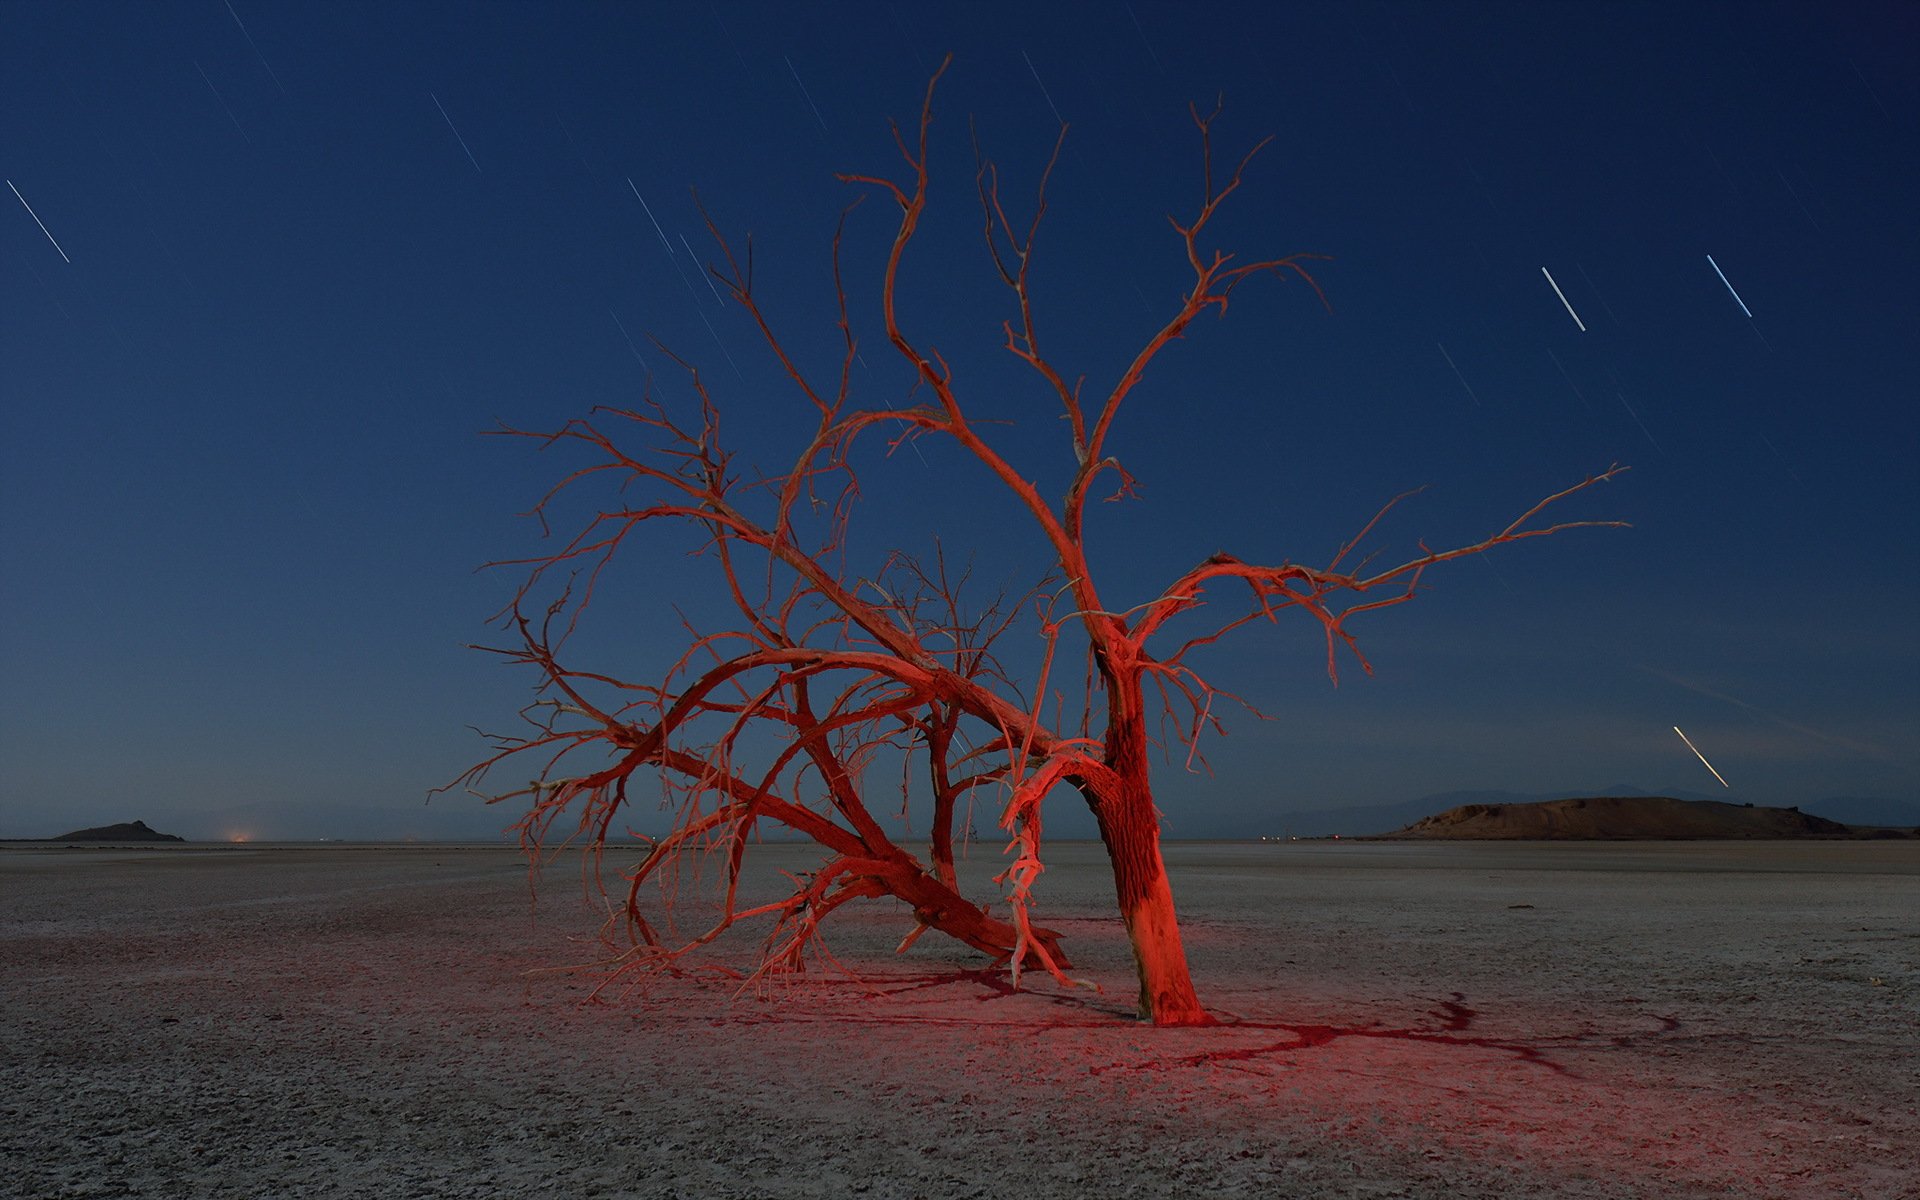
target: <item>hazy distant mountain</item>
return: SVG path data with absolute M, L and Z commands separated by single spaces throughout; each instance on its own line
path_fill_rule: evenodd
M 67 842 L 185 842 L 185 838 L 176 835 L 158 832 L 150 828 L 141 819 L 130 822 L 83 829 L 63 834 L 49 840 Z
M 1711 800 L 1686 800 L 1656 796 L 1611 796 L 1499 804 L 1470 803 L 1430 816 L 1386 837 L 1413 840 L 1613 840 L 1846 838 L 1862 836 L 1849 826 L 1791 808 L 1762 807 Z
M 1920 826 L 1920 802 L 1870 797 L 1834 797 L 1798 805 L 1802 810 L 1850 825 L 1911 828 Z
M 1374 835 L 1402 829 L 1422 819 L 1465 805 L 1510 805 L 1598 796 L 1645 797 L 1656 794 L 1632 784 L 1618 784 L 1595 790 L 1571 790 L 1546 793 L 1521 793 L 1493 790 L 1464 790 L 1433 794 L 1400 803 L 1285 812 L 1264 817 L 1258 835 L 1310 837 Z M 1798 804 L 1800 811 L 1848 825 L 1911 827 L 1920 826 L 1920 803 L 1886 798 L 1835 797 Z M 1717 795 L 1682 789 L 1669 789 L 1660 795 L 1687 801 L 1741 803 L 1737 796 Z

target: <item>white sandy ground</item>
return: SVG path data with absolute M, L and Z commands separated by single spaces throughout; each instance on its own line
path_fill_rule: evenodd
M 1012 995 L 965 950 L 931 937 L 896 959 L 904 915 L 880 903 L 845 915 L 831 946 L 877 982 L 820 981 L 730 1000 L 727 988 L 684 980 L 588 1006 L 590 979 L 528 970 L 590 956 L 593 921 L 569 864 L 552 867 L 533 913 L 518 858 L 502 849 L 0 850 L 0 1196 L 1191 1197 L 1920 1197 L 1920 843 L 1383 845 L 1324 844 L 1169 847 L 1195 973 L 1206 1001 L 1238 1025 L 1159 1031 L 1130 1020 L 1130 964 L 1097 846 L 1057 846 L 1042 913 L 1104 993 L 1068 992 L 1043 979 Z M 767 856 L 797 869 L 803 853 L 782 846 Z

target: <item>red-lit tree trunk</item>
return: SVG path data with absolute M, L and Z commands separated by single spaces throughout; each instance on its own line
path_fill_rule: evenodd
M 1159 1026 L 1191 1026 L 1215 1023 L 1201 1005 L 1190 976 L 1170 884 L 1160 850 L 1160 815 L 1152 799 L 1144 704 L 1139 667 L 1104 655 L 1099 663 L 1109 706 L 1104 759 L 1111 772 L 1081 785 L 1097 823 L 1113 871 L 1117 902 L 1131 944 L 1139 981 L 1138 1014 Z M 1127 644 L 1119 643 L 1120 656 L 1126 655 Z
M 1181 926 L 1173 908 L 1173 887 L 1167 883 L 1167 869 L 1160 858 L 1160 816 L 1147 792 L 1129 788 L 1115 803 L 1094 804 L 1094 820 L 1100 821 L 1100 836 L 1114 865 L 1114 890 L 1119 898 L 1119 913 L 1127 925 L 1127 941 L 1133 942 L 1133 963 L 1140 973 L 1140 1016 L 1159 1025 L 1213 1025 L 1187 972 L 1187 947 L 1181 943 Z
M 1160 852 L 1158 814 L 1146 789 L 1126 786 L 1117 796 L 1092 803 L 1093 810 L 1112 865 L 1118 903 L 1132 948 L 1139 980 L 1138 1014 L 1157 1025 L 1186 1026 L 1214 1024 L 1213 1019 L 1203 1010 L 1191 980 L 1171 889 Z
M 1052 161 L 1041 175 L 1030 221 L 1015 222 L 988 160 L 975 175 L 990 261 L 1012 298 L 1004 349 L 1031 368 L 1066 420 L 1068 486 L 1051 500 L 963 404 L 964 381 L 926 333 L 904 323 L 897 282 L 928 201 L 934 74 L 914 136 L 895 130 L 905 177 L 842 176 L 893 200 L 899 220 L 879 286 L 886 340 L 912 377 L 901 399 L 854 400 L 869 383 L 840 273 L 841 232 L 832 241 L 841 361 L 831 381 L 810 374 L 786 348 L 754 291 L 751 267 L 709 221 L 721 258 L 710 281 L 745 313 L 817 425 L 788 470 L 768 476 L 741 469 L 722 435 L 720 407 L 697 368 L 674 355 L 698 401 L 691 420 L 648 398 L 549 430 L 501 430 L 585 455 L 533 509 L 542 519 L 558 496 L 608 484 L 560 549 L 521 561 L 529 573 L 501 618 L 520 641 L 497 652 L 538 672 L 542 685 L 519 733 L 494 736 L 494 752 L 461 778 L 474 784 L 503 762 L 539 760 L 537 779 L 488 798 L 530 803 L 518 827 L 532 852 L 581 838 L 597 865 L 636 787 L 659 786 L 673 826 L 626 875 L 625 902 L 608 924 L 629 942 L 608 964 L 626 970 L 669 970 L 743 921 L 772 926 L 755 974 L 802 969 L 810 953 L 830 960 L 817 934 L 821 921 L 849 901 L 892 896 L 913 912 L 903 951 L 930 928 L 987 954 L 1013 974 L 1037 968 L 1068 984 L 1058 934 L 1035 922 L 1045 800 L 1061 784 L 1078 789 L 1097 818 L 1138 971 L 1140 1016 L 1162 1026 L 1211 1024 L 1191 981 L 1161 847 L 1149 752 L 1199 760 L 1203 734 L 1224 731 L 1214 708 L 1239 699 L 1211 684 L 1187 659 L 1242 625 L 1302 609 L 1323 627 L 1331 676 L 1349 618 L 1410 600 L 1428 566 L 1597 521 L 1532 525 L 1544 508 L 1618 473 L 1617 467 L 1542 500 L 1494 535 L 1379 569 L 1340 566 L 1397 502 L 1390 502 L 1324 567 L 1257 563 L 1215 552 L 1148 596 L 1109 600 L 1083 534 L 1089 501 L 1130 496 L 1134 480 L 1108 447 L 1121 409 L 1162 356 L 1208 310 L 1224 314 L 1235 286 L 1256 275 L 1295 276 L 1317 288 L 1299 256 L 1246 260 L 1204 244 L 1216 211 L 1238 187 L 1258 145 L 1227 175 L 1214 169 L 1210 116 L 1192 111 L 1201 142 L 1202 194 L 1189 219 L 1170 219 L 1193 277 L 1176 308 L 1147 336 L 1104 396 L 1082 394 L 1085 377 L 1044 354 L 1029 281 Z M 979 468 L 937 487 L 1003 489 L 1028 516 L 1053 573 L 1027 593 L 973 609 L 937 548 L 930 564 L 896 552 L 867 575 L 848 562 L 847 513 L 860 493 L 855 449 L 875 432 L 945 439 Z M 659 523 L 697 530 L 736 611 L 704 630 L 687 619 L 685 652 L 661 675 L 641 680 L 561 662 L 560 651 L 630 534 Z M 877 756 L 927 754 L 933 821 L 926 862 L 897 844 L 862 785 Z M 1007 919 L 961 893 L 954 838 L 979 796 L 994 796 L 1010 865 L 995 878 Z M 762 831 L 779 828 L 817 843 L 825 855 L 783 898 L 754 904 L 740 890 L 743 866 Z M 688 929 L 672 920 L 683 862 L 712 859 L 718 914 Z M 1036 677 L 1016 680 L 1028 654 L 997 649 L 1002 634 L 1039 624 Z M 1175 621 L 1209 608 L 1209 589 L 1246 588 L 1246 607 L 1197 618 L 1175 643 Z M 1049 672 L 1084 649 L 1085 683 L 1062 688 Z M 656 888 L 664 923 L 643 913 Z

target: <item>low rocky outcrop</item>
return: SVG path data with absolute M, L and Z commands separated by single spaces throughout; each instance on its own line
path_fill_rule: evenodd
M 59 836 L 50 840 L 62 842 L 185 842 L 184 837 L 158 832 L 149 827 L 142 821 L 136 820 L 129 823 L 122 823 L 73 831 Z
M 1882 835 L 1787 808 L 1759 807 L 1713 801 L 1694 801 L 1657 797 L 1594 797 L 1511 804 L 1467 804 L 1430 816 L 1385 837 L 1400 839 L 1517 840 L 1581 840 L 1856 838 Z

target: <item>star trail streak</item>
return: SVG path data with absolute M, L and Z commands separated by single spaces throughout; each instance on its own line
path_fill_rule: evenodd
M 467 144 L 436 95 L 430 91 L 430 95 L 456 139 L 474 167 L 477 173 L 482 173 L 481 168 Z
M 21 194 L 16 186 L 12 184 L 11 180 L 6 180 L 7 184 L 29 213 L 63 259 L 70 264 L 71 260 L 44 224 Z
M 638 191 L 632 180 L 628 176 L 627 181 L 636 198 L 641 204 L 663 245 L 671 258 L 675 253 L 672 246 L 644 198 Z
M 1649 443 L 1658 451 L 1664 455 L 1664 449 L 1651 433 L 1637 412 L 1626 398 L 1623 393 L 1617 391 L 1616 395 L 1623 407 L 1629 414 Z
M 1592 404 L 1575 383 L 1552 349 L 1548 348 L 1546 352 L 1558 371 L 1576 396 L 1591 410 Z
M 646 372 L 651 375 L 651 368 L 644 357 L 640 352 L 626 328 L 614 310 L 608 309 L 609 314 L 620 331 L 630 351 Z
M 229 12 L 258 59 L 283 95 L 288 95 L 287 90 L 277 74 L 268 62 L 230 2 L 230 0 L 223 0 Z
M 1744 313 L 1751 319 L 1753 314 L 1727 279 L 1723 271 L 1719 268 L 1712 255 L 1708 254 L 1707 259 Z
M 1604 295 L 1587 272 L 1583 265 L 1576 263 L 1577 268 L 1585 279 L 1590 289 L 1605 309 L 1616 326 L 1620 324 L 1619 319 Z
M 717 303 L 724 307 L 725 301 L 718 292 L 709 273 L 698 262 L 698 257 L 692 250 L 684 234 L 680 234 L 679 236 L 690 260 L 694 262 L 701 277 L 713 295 Z
M 206 72 L 196 59 L 193 64 L 207 86 L 228 116 L 237 131 L 241 133 L 244 140 L 251 144 L 251 140 L 232 109 Z
M 1049 106 L 1056 120 L 1062 125 L 1066 124 L 1052 98 L 1027 52 L 1023 50 L 1022 55 Z
M 795 81 L 820 125 L 823 131 L 830 134 L 827 124 L 792 62 L 790 58 L 784 58 Z
M 78 811 L 50 830 L 0 804 L 0 838 L 251 804 L 245 781 L 148 665 L 177 660 L 252 693 L 301 696 L 299 730 L 255 704 L 215 715 L 258 763 L 300 766 L 298 792 L 271 801 L 316 834 L 374 835 L 365 795 L 405 792 L 468 757 L 466 720 L 516 711 L 525 681 L 435 651 L 475 639 L 518 588 L 469 570 L 529 547 L 539 531 L 515 521 L 569 462 L 468 435 L 654 402 L 696 424 L 708 390 L 747 504 L 778 504 L 754 483 L 789 470 L 817 422 L 750 312 L 689 188 L 741 253 L 754 235 L 756 301 L 802 377 L 865 431 L 848 448 L 866 491 L 838 562 L 872 576 L 894 552 L 976 563 L 968 624 L 1005 591 L 1007 674 L 1019 681 L 1038 660 L 1023 596 L 1048 548 L 974 493 L 989 478 L 942 424 L 926 362 L 978 419 L 981 442 L 1055 503 L 1079 467 L 1138 479 L 1139 499 L 1086 507 L 1106 608 L 1125 613 L 1212 551 L 1281 564 L 1353 536 L 1387 499 L 1424 486 L 1341 560 L 1390 566 L 1498 527 L 1532 501 L 1620 460 L 1640 470 L 1566 504 L 1568 521 L 1631 520 L 1639 531 L 1570 531 L 1497 557 L 1422 573 L 1418 603 L 1351 622 L 1378 678 L 1353 667 L 1327 692 L 1315 619 L 1192 654 L 1295 732 L 1216 743 L 1217 784 L 1163 772 L 1185 836 L 1273 833 L 1285 813 L 1409 803 L 1442 787 L 1558 794 L 1616 779 L 1664 795 L 1702 786 L 1651 721 L 1725 710 L 1706 738 L 1742 777 L 1740 799 L 1816 812 L 1831 797 L 1872 798 L 1919 825 L 1920 761 L 1901 741 L 1920 709 L 1896 651 L 1913 639 L 1905 580 L 1920 572 L 1911 448 L 1920 427 L 1910 285 L 1920 266 L 1907 199 L 1920 191 L 1898 6 L 1788 6 L 1731 30 L 1715 6 L 1494 6 L 1396 5 L 1385 23 L 1341 6 L 1109 2 L 1084 21 L 1045 5 L 329 4 L 225 0 L 110 7 L 39 2 L 12 5 L 0 91 L 0 177 L 66 269 L 55 272 L 21 222 L 0 221 L 0 390 L 14 417 L 0 446 L 0 558 L 20 581 L 0 598 L 0 795 L 67 778 L 63 807 L 141 793 L 141 813 Z M 686 648 L 665 602 L 707 604 L 708 566 L 669 541 L 638 550 L 598 602 L 634 664 L 667 666 Z M 1091 419 L 1130 377 L 1101 455 L 1078 464 L 1053 383 L 1007 352 L 1024 317 L 989 248 L 1009 271 L 1039 217 L 1028 288 L 1044 358 Z M 1183 314 L 1195 277 L 1300 256 L 1336 311 L 1259 270 L 1234 287 L 1232 311 Z M 1822 622 L 1778 579 L 1781 561 L 1813 561 L 1847 618 Z M 1697 671 L 1767 713 L 1632 672 L 1638 657 Z M 89 697 L 121 698 L 120 752 L 91 746 Z M 1241 614 L 1217 605 L 1155 635 L 1166 653 Z M 927 132 L 925 212 L 912 212 L 926 88 L 950 50 Z M 1048 820 L 1059 837 L 1095 837 L 1093 814 L 1075 803 Z M 417 102 L 421 87 L 477 178 L 467 181 Z M 1566 339 L 1526 273 L 1531 263 L 1581 337 Z M 1743 331 L 1694 273 L 1699 253 L 1735 303 Z M 1242 172 L 1188 255 L 1180 234 Z M 475 808 L 458 837 L 496 838 L 498 809 Z M 655 259 L 617 184 L 624 181 L 667 259 Z M 1565 736 L 1508 739 L 1517 715 Z M 930 781 L 915 767 L 910 798 L 921 823 Z M 997 180 L 1006 229 L 979 198 Z M 641 804 L 636 832 L 671 828 Z M 1423 341 L 1469 401 L 1456 404 Z
M 1586 327 L 1567 299 L 1548 269 L 1542 266 L 1542 272 L 1581 332 L 1586 332 Z
M 1450 356 L 1443 344 L 1436 342 L 1436 346 L 1463 387 L 1472 400 L 1476 407 L 1481 406 L 1481 401 Z
M 1673 728 L 1687 746 L 1724 787 L 1731 787 L 1727 782 L 1676 724 Z

